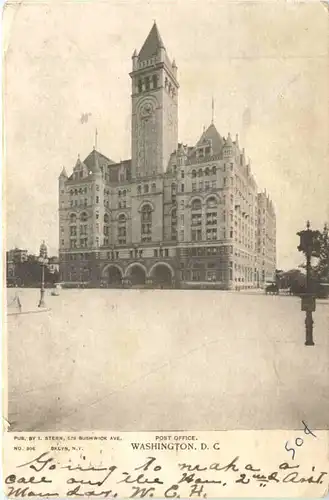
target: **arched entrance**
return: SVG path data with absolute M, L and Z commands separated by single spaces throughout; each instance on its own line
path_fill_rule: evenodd
M 112 287 L 117 287 L 122 285 L 122 273 L 119 267 L 118 267 L 114 265 L 109 265 L 111 266 L 106 267 L 103 272 L 103 280 L 106 284 L 107 286 Z
M 131 284 L 131 286 L 136 286 L 134 287 L 140 286 L 144 286 L 146 283 L 146 273 L 144 267 L 141 266 L 136 264 L 137 265 L 132 265 L 127 271 L 126 276 L 129 280 Z
M 167 288 L 172 288 L 174 273 L 172 269 L 169 265 L 163 263 L 159 263 L 154 265 L 151 270 L 150 273 L 154 286 L 162 288 L 162 287 Z

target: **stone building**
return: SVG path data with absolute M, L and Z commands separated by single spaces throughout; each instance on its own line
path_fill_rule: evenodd
M 126 286 L 137 285 L 187 287 L 216 287 L 224 289 L 254 287 L 273 277 L 275 272 L 275 217 L 273 204 L 258 193 L 257 185 L 237 136 L 233 141 L 232 136 L 222 137 L 212 122 L 194 146 L 178 143 L 178 98 L 179 88 L 176 62 L 170 60 L 155 22 L 140 52 L 132 55 L 131 88 L 132 121 L 131 132 L 132 159 L 117 163 L 94 149 L 83 161 L 78 157 L 72 175 L 68 175 L 64 167 L 59 178 L 59 250 L 61 281 L 88 284 L 92 286 Z M 264 242 L 258 243 L 263 229 L 270 231 Z

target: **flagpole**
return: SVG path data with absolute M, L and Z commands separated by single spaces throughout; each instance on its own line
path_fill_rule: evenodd
M 212 97 L 212 118 L 211 123 L 214 124 L 214 97 Z

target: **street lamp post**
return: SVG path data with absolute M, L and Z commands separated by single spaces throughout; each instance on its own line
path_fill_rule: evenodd
M 39 260 L 41 267 L 41 283 L 40 294 L 40 298 L 38 306 L 40 308 L 44 308 L 45 306 L 45 302 L 44 298 L 45 294 L 45 265 L 46 265 L 48 261 L 47 254 L 47 245 L 46 247 L 44 240 L 40 247 L 39 256 Z
M 310 229 L 310 223 L 308 220 L 306 225 L 307 229 L 299 232 L 297 234 L 300 238 L 300 245 L 297 247 L 299 251 L 304 252 L 306 259 L 306 294 L 302 296 L 301 309 L 306 312 L 305 323 L 306 337 L 305 346 L 314 346 L 313 335 L 313 321 L 312 312 L 314 312 L 316 307 L 315 297 L 312 291 L 311 268 L 311 257 L 319 257 L 320 248 L 320 244 L 319 240 L 320 232 L 316 231 Z

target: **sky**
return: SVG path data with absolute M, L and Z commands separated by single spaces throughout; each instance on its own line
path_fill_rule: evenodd
M 314 228 L 321 229 L 325 220 L 329 220 L 329 12 L 320 2 L 302 3 L 277 1 L 257 2 L 178 0 L 64 2 L 55 0 L 47 3 L 39 1 L 7 4 L 4 15 L 5 31 L 4 129 L 6 229 L 6 248 L 17 246 L 37 253 L 42 239 L 48 244 L 50 254 L 58 254 L 58 177 L 63 165 L 70 174 L 78 156 L 84 159 L 94 147 L 96 127 L 98 131 L 97 149 L 116 162 L 130 157 L 131 86 L 130 75 L 133 49 L 139 51 L 155 19 L 170 58 L 175 58 L 178 67 L 179 93 L 179 140 L 193 146 L 211 120 L 212 96 L 215 103 L 215 126 L 223 136 L 239 134 L 240 145 L 251 160 L 251 168 L 260 189 L 266 188 L 276 208 L 277 220 L 277 267 L 285 270 L 301 264 L 302 256 L 297 252 L 298 238 L 295 233 L 304 228 L 308 218 Z M 88 114 L 88 121 L 81 120 L 82 114 Z

